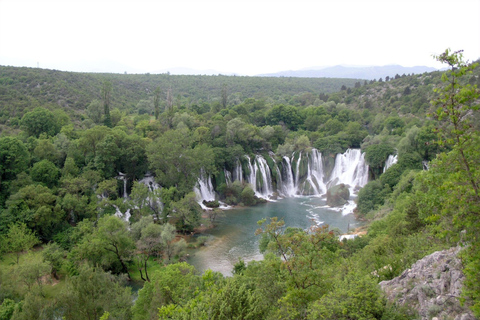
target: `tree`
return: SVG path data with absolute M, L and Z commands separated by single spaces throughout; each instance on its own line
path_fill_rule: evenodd
M 169 188 L 175 186 L 182 195 L 191 191 L 195 184 L 196 184 L 202 168 L 209 174 L 214 170 L 214 155 L 211 147 L 205 144 L 198 144 L 193 147 L 193 140 L 190 132 L 187 128 L 181 130 L 170 130 L 157 139 L 147 147 L 147 153 L 150 166 L 156 172 L 156 178 L 162 186 Z
M 85 319 L 94 320 L 98 319 L 107 312 L 111 315 L 113 319 L 121 319 L 126 320 L 131 319 L 131 309 L 132 303 L 131 288 L 123 286 L 124 279 L 116 277 L 108 273 L 97 267 L 92 267 L 87 264 L 82 264 L 78 270 L 78 274 L 67 279 L 65 287 L 61 293 L 59 299 L 59 307 L 62 311 L 62 317 L 67 320 L 81 320 Z
M 102 85 L 101 95 L 104 108 L 104 123 L 106 127 L 112 127 L 112 122 L 110 114 L 111 94 L 112 88 L 112 84 L 109 80 L 105 80 Z
M 40 242 L 33 231 L 27 228 L 25 223 L 19 222 L 21 223 L 11 224 L 5 237 L 6 247 L 8 252 L 15 253 L 16 257 L 16 262 L 18 265 L 20 256 L 24 251 L 27 251 Z
M 160 100 L 160 87 L 156 87 L 155 92 L 154 90 L 154 95 L 153 100 L 154 108 L 155 120 L 158 120 L 160 112 L 160 106 L 159 108 Z
M 56 167 L 54 163 L 46 159 L 41 161 L 34 164 L 31 170 L 31 176 L 34 181 L 39 182 L 52 189 L 58 182 L 60 175 L 60 170 Z
M 227 85 L 224 83 L 222 87 L 221 98 L 223 110 L 227 108 L 228 94 L 227 89 Z
M 58 273 L 61 269 L 66 255 L 66 251 L 60 247 L 57 243 L 51 242 L 44 246 L 42 253 L 43 261 L 49 264 L 51 269 L 51 274 L 55 279 L 59 279 Z
M 29 164 L 30 156 L 28 150 L 21 140 L 15 137 L 6 136 L 0 138 L 0 208 L 4 204 L 9 194 L 9 189 L 11 181 L 14 180 L 19 173 L 27 169 Z
M 389 155 L 394 154 L 395 151 L 391 145 L 387 143 L 381 143 L 379 144 L 375 144 L 368 146 L 365 150 L 365 159 L 369 166 L 369 170 L 375 180 L 383 171 L 384 164 L 387 159 Z
M 142 280 L 146 281 L 150 281 L 147 264 L 150 257 L 154 255 L 159 255 L 162 250 L 164 246 L 162 239 L 163 226 L 151 222 L 151 223 L 141 230 L 141 236 L 137 243 L 137 257 L 138 265 L 140 273 Z M 144 270 L 146 279 L 143 276 L 142 270 Z
M 29 136 L 33 136 L 37 138 L 43 133 L 45 133 L 50 137 L 54 136 L 59 133 L 61 128 L 60 124 L 57 120 L 54 113 L 49 110 L 44 108 L 38 107 L 33 110 L 33 111 L 25 113 L 21 121 L 21 127 L 26 131 Z
M 478 110 L 480 106 L 476 102 L 480 94 L 478 88 L 469 84 L 464 85 L 459 82 L 459 78 L 472 72 L 472 70 L 478 66 L 478 63 L 467 65 L 463 60 L 463 52 L 459 51 L 451 53 L 448 48 L 444 53 L 436 57 L 437 60 L 450 66 L 450 71 L 442 74 L 442 81 L 446 83 L 446 87 L 434 91 L 440 95 L 433 103 L 437 107 L 436 116 L 439 121 L 446 120 L 447 128 L 439 132 L 440 133 L 441 143 L 455 146 L 459 153 L 461 161 L 464 167 L 464 171 L 468 175 L 470 184 L 475 192 L 476 197 L 480 200 L 479 195 L 479 186 L 473 177 L 471 166 L 464 152 L 465 147 L 471 142 L 472 127 L 470 113 Z
M 135 246 L 133 241 L 129 234 L 128 227 L 126 222 L 114 216 L 105 216 L 98 221 L 98 228 L 95 234 L 94 240 L 108 252 L 112 253 L 119 261 L 122 267 L 122 272 L 126 274 L 130 278 L 127 266 L 127 262 L 130 260 Z
M 190 300 L 197 292 L 201 279 L 197 274 L 195 268 L 185 262 L 175 264 L 168 265 L 155 272 L 151 278 L 151 282 L 146 282 L 143 289 L 139 291 L 139 295 L 132 309 L 134 315 L 133 319 L 138 320 L 157 319 L 159 308 L 170 305 L 180 304 L 181 302 Z
M 58 198 L 53 193 L 51 189 L 42 185 L 29 185 L 22 188 L 16 193 L 11 195 L 6 204 L 7 209 L 0 214 L 0 230 L 11 223 L 22 222 L 26 224 L 31 229 L 36 232 L 39 237 L 43 240 L 50 240 L 56 230 L 62 226 L 61 222 L 66 215 L 57 202 Z
M 185 197 L 178 201 L 171 204 L 172 210 L 172 216 L 177 219 L 176 223 L 177 229 L 185 233 L 188 232 L 192 232 L 194 228 L 200 224 L 201 208 L 197 202 L 195 193 L 191 192 L 187 194 L 186 193 Z
M 480 223 L 478 217 L 480 206 L 479 184 L 480 186 L 478 142 L 480 144 L 480 136 L 476 128 L 472 125 L 472 121 L 480 107 L 478 103 L 480 92 L 476 85 L 470 84 L 463 79 L 478 67 L 478 63 L 468 64 L 464 62 L 462 51 L 452 52 L 448 49 L 443 53 L 435 58 L 439 61 L 448 64 L 450 70 L 442 74 L 442 80 L 446 85 L 435 90 L 438 95 L 437 99 L 433 101 L 433 105 L 437 107 L 436 118 L 441 121 L 439 131 L 439 144 L 449 146 L 453 149 L 448 153 L 439 157 L 432 170 L 420 177 L 423 185 L 419 193 L 424 201 L 423 206 L 420 210 L 441 236 L 451 236 L 457 239 L 456 235 L 462 230 L 466 231 L 465 240 L 471 243 L 464 251 L 463 258 L 465 277 L 463 295 L 472 301 L 472 310 L 476 316 L 480 317 L 480 240 L 478 236 L 480 232 Z M 436 210 L 426 211 L 427 203 L 436 203 Z
M 96 124 L 98 124 L 102 123 L 102 119 L 104 112 L 102 112 L 102 104 L 98 99 L 97 101 L 96 99 L 91 101 L 86 110 L 86 113 L 89 118 Z

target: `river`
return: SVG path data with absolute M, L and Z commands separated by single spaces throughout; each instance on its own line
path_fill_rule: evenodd
M 196 267 L 198 271 L 202 272 L 208 269 L 218 271 L 227 276 L 232 275 L 233 266 L 241 257 L 245 262 L 264 259 L 258 248 L 259 242 L 259 236 L 255 236 L 255 232 L 258 227 L 257 221 L 266 218 L 274 217 L 283 218 L 287 226 L 306 229 L 314 223 L 321 224 L 327 224 L 332 228 L 339 228 L 343 234 L 357 227 L 361 226 L 361 222 L 356 220 L 352 213 L 345 214 L 352 211 L 353 206 L 343 212 L 326 207 L 325 198 L 315 197 L 292 197 L 251 207 L 233 209 L 224 211 L 225 216 L 217 218 L 216 223 L 217 227 L 209 230 L 203 235 L 209 235 L 209 240 L 205 246 L 190 253 L 188 262 Z

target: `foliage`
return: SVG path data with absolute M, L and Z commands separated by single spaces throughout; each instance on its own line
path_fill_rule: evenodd
M 4 239 L 3 239 L 7 252 L 15 253 L 16 257 L 16 262 L 18 265 L 20 255 L 25 251 L 32 249 L 35 245 L 39 243 L 38 239 L 32 231 L 23 223 L 17 223 L 9 226 L 8 231 Z
M 55 136 L 60 130 L 60 124 L 61 122 L 56 119 L 55 114 L 49 110 L 44 108 L 35 108 L 33 111 L 25 113 L 21 121 L 21 125 L 29 136 L 39 137 L 43 133 L 47 134 L 47 136 Z
M 130 309 L 132 304 L 131 293 L 130 288 L 122 286 L 122 279 L 105 272 L 100 268 L 94 268 L 85 264 L 80 267 L 78 275 L 70 277 L 67 281 L 66 286 L 59 298 L 59 305 L 62 316 L 66 319 L 98 319 L 107 311 L 114 319 L 131 319 L 131 313 Z

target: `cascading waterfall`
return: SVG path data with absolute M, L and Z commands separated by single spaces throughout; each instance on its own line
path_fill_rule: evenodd
M 232 175 L 228 170 L 224 169 L 224 173 L 226 184 L 227 185 L 231 185 L 232 181 Z
M 267 198 L 273 194 L 273 190 L 272 183 L 271 173 L 266 160 L 261 155 L 257 155 L 255 159 L 255 181 L 257 181 L 257 174 L 259 171 L 260 175 L 258 178 L 260 181 L 260 185 L 256 189 L 256 191 L 261 198 Z
M 235 169 L 234 167 L 233 176 L 233 181 L 238 181 L 243 182 L 243 172 L 240 160 L 238 159 L 237 158 Z
M 349 185 L 350 192 L 353 193 L 355 189 L 363 187 L 368 181 L 368 167 L 364 159 L 364 154 L 358 149 L 349 149 L 343 154 L 337 154 L 335 162 L 335 165 L 328 183 L 327 184 L 329 187 L 343 183 L 344 184 Z
M 398 155 L 389 155 L 385 163 L 385 165 L 383 171 L 384 172 L 390 167 L 394 164 L 398 162 Z
M 246 160 L 247 158 L 249 172 L 250 172 L 248 177 L 247 178 L 247 183 L 249 183 L 256 194 L 256 173 L 252 165 L 250 157 L 247 155 L 245 155 Z
M 149 174 L 146 174 L 144 178 L 138 181 L 138 182 L 143 184 L 147 186 L 148 187 L 150 192 L 153 192 L 161 187 L 160 186 L 157 182 L 156 183 L 153 176 Z
M 124 184 L 123 193 L 123 198 L 126 199 L 127 199 L 127 179 L 126 174 L 122 173 L 123 172 L 118 172 L 118 174 L 117 179 L 122 180 L 123 180 Z
M 326 185 L 324 182 L 324 177 L 323 162 L 321 154 L 318 150 L 314 149 L 313 148 L 310 156 L 309 167 L 309 171 L 311 178 L 312 184 L 314 184 L 317 190 L 317 194 L 322 194 L 326 193 L 327 189 Z
M 149 190 L 150 194 L 147 198 L 146 201 L 148 201 L 151 208 L 155 208 L 156 211 L 162 211 L 163 209 L 163 204 L 160 197 L 159 191 L 162 187 L 156 182 L 154 178 L 151 174 L 147 173 L 143 179 L 139 180 L 139 183 L 141 183 L 147 186 Z
M 117 179 L 122 180 L 124 185 L 123 188 L 123 196 L 124 202 L 128 200 L 127 187 L 127 178 L 126 174 L 122 173 L 123 172 L 118 172 L 118 174 Z M 130 209 L 126 209 L 128 210 L 124 213 L 122 213 L 118 207 L 119 206 L 113 205 L 114 206 L 116 210 L 115 215 L 116 216 L 123 219 L 128 222 L 130 218 L 131 214 L 130 213 Z
M 282 177 L 283 183 L 283 190 L 282 195 L 289 197 L 295 196 L 296 192 L 295 181 L 293 176 L 290 158 L 289 158 L 285 156 L 283 158 L 283 170 L 284 174 L 280 175 Z
M 299 186 L 300 170 L 300 166 L 302 157 L 302 153 L 300 153 L 298 158 L 296 166 L 295 181 L 295 186 L 298 193 L 299 190 Z M 292 154 L 292 158 L 293 160 L 293 156 Z M 300 193 L 302 193 L 301 190 Z
M 356 192 L 359 188 L 364 186 L 368 181 L 368 167 L 364 159 L 364 154 L 358 149 L 349 149 L 343 154 L 337 154 L 335 161 L 335 165 L 329 178 L 326 176 L 324 171 L 322 155 L 318 150 L 314 149 L 308 152 L 293 153 L 290 157 L 283 156 L 281 166 L 274 160 L 274 154 L 270 154 L 273 164 L 272 168 L 269 167 L 265 158 L 261 155 L 256 155 L 253 160 L 247 155 L 245 155 L 247 170 L 246 168 L 245 178 L 240 161 L 238 161 L 231 175 L 226 170 L 225 173 L 226 181 L 231 176 L 231 181 L 245 181 L 251 185 L 256 195 L 266 199 L 271 198 L 273 194 L 277 193 L 281 196 L 286 197 L 292 197 L 298 195 L 311 195 L 318 196 L 326 194 L 327 188 L 342 183 L 348 185 L 351 193 Z M 291 168 L 294 161 L 295 167 Z M 275 172 L 275 183 L 273 177 Z M 277 189 L 273 188 L 274 183 Z
M 275 159 L 274 158 L 275 156 L 272 151 L 270 154 L 270 157 L 274 164 L 274 167 L 277 179 L 276 180 L 277 193 L 283 194 L 285 190 L 284 184 L 283 182 L 282 175 L 278 166 Z
M 210 175 L 206 175 L 206 174 L 203 169 L 202 169 L 196 185 L 194 188 L 196 195 L 197 200 L 199 203 L 203 203 L 203 201 L 214 201 L 215 199 L 215 192 L 212 184 L 211 177 Z

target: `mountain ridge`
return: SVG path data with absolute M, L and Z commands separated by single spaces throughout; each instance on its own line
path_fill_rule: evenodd
M 315 78 L 319 77 L 334 78 L 350 78 L 370 80 L 384 78 L 388 76 L 393 78 L 395 75 L 410 74 L 419 74 L 427 72 L 438 71 L 438 69 L 432 67 L 422 66 L 404 67 L 400 65 L 391 64 L 393 65 L 379 66 L 351 67 L 349 66 L 339 65 L 327 67 L 316 67 L 306 68 L 299 70 L 292 70 L 282 71 L 274 73 L 262 74 L 256 76 L 269 77 L 306 77 Z

